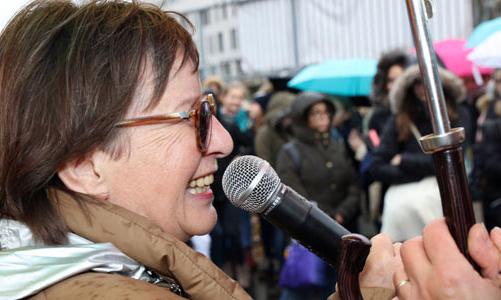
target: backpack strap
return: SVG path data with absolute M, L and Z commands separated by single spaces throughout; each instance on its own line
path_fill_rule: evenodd
M 293 161 L 296 173 L 299 174 L 300 172 L 301 160 L 301 156 L 298 147 L 294 141 L 290 141 L 284 145 L 284 150 L 288 153 L 292 160 Z

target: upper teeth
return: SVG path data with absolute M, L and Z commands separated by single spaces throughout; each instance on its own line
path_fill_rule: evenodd
M 191 188 L 208 186 L 213 183 L 214 179 L 213 175 L 209 175 L 202 177 L 192 180 L 189 184 L 189 185 Z

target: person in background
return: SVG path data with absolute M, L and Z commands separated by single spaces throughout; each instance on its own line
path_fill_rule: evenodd
M 501 176 L 501 69 L 496 69 L 489 84 L 488 93 L 478 100 L 477 105 L 479 112 L 479 117 L 477 123 L 476 143 L 473 147 L 474 151 L 474 162 L 472 178 L 472 188 L 475 199 L 480 199 L 482 202 L 485 222 L 488 229 L 492 229 L 495 226 L 501 226 L 501 185 L 499 184 Z
M 377 70 L 373 80 L 370 98 L 372 104 L 372 108 L 364 121 L 367 128 L 363 134 L 367 136 L 368 146 L 364 141 L 359 132 L 353 131 L 350 133 L 349 140 L 350 145 L 355 152 L 356 156 L 360 161 L 368 150 L 375 148 L 380 144 L 378 140 L 382 133 L 386 122 L 392 115 L 390 107 L 389 94 L 397 78 L 400 77 L 409 63 L 409 57 L 403 50 L 393 50 L 388 52 L 383 53 L 378 62 L 377 66 Z
M 278 154 L 282 146 L 292 138 L 292 132 L 291 128 L 292 124 L 291 113 L 291 106 L 295 97 L 292 93 L 286 92 L 276 92 L 271 98 L 265 118 L 265 122 L 257 131 L 255 139 L 255 147 L 256 155 L 264 159 L 270 163 L 272 167 L 276 168 L 276 162 Z
M 377 70 L 372 83 L 372 88 L 370 98 L 372 105 L 368 113 L 363 120 L 363 131 L 356 130 L 352 130 L 348 137 L 348 143 L 354 154 L 356 160 L 359 161 L 359 171 L 363 188 L 365 192 L 367 201 L 364 206 L 366 213 L 366 219 L 373 223 L 366 227 L 370 228 L 366 234 L 375 234 L 380 226 L 380 217 L 383 207 L 382 205 L 384 194 L 388 187 L 373 179 L 369 171 L 372 163 L 373 151 L 379 146 L 384 127 L 387 121 L 391 116 L 389 93 L 398 77 L 400 77 L 409 63 L 409 58 L 406 52 L 398 49 L 383 53 L 380 58 L 377 65 Z M 370 230 L 371 226 L 376 227 L 375 230 Z
M 231 277 L 236 279 L 246 289 L 251 289 L 251 266 L 252 262 L 251 249 L 251 230 L 250 217 L 248 213 L 232 205 L 227 198 L 222 188 L 222 179 L 225 169 L 235 157 L 242 155 L 253 154 L 253 145 L 254 141 L 253 122 L 244 106 L 248 92 L 246 86 L 239 82 L 226 84 L 219 100 L 221 104 L 218 110 L 217 118 L 232 137 L 234 144 L 233 151 L 227 156 L 218 160 L 219 168 L 214 177 L 214 193 L 215 197 L 214 204 L 219 217 L 216 225 L 211 234 L 212 241 L 211 250 L 211 259 Z
M 278 92 L 273 94 L 269 103 L 267 112 L 265 116 L 263 125 L 257 129 L 255 140 L 255 149 L 256 155 L 268 161 L 273 168 L 276 168 L 276 164 L 277 156 L 282 146 L 292 138 L 291 125 L 292 127 L 291 109 L 291 105 L 295 97 L 292 93 L 286 92 Z M 283 252 L 287 243 L 285 234 L 280 230 L 264 219 L 260 217 L 261 232 L 261 236 L 267 263 L 266 269 L 267 275 L 264 282 L 269 288 L 271 293 L 277 285 L 278 274 L 283 262 Z
M 222 79 L 215 75 L 211 75 L 206 78 L 206 79 L 203 84 L 204 91 L 205 90 L 209 91 L 214 95 L 215 95 L 218 100 L 223 91 L 225 87 L 224 81 Z M 217 103 L 218 105 L 221 103 Z
M 376 74 L 373 81 L 372 91 L 370 98 L 374 108 L 368 118 L 368 130 L 374 129 L 378 135 L 381 136 L 386 122 L 392 115 L 390 105 L 389 94 L 395 82 L 403 73 L 405 69 L 409 66 L 410 60 L 408 54 L 405 52 L 399 49 L 383 53 L 378 62 Z
M 426 105 L 424 89 L 419 73 L 419 69 L 417 65 L 408 68 L 395 84 L 389 96 L 394 114 L 388 121 L 381 139 L 381 145 L 375 150 L 372 165 L 370 170 L 373 178 L 391 186 L 384 196 L 384 206 L 381 232 L 387 233 L 393 241 L 403 241 L 419 235 L 424 226 L 430 221 L 441 216 L 442 212 L 438 187 L 432 157 L 423 153 L 419 145 L 419 138 L 423 135 L 432 133 L 431 123 Z M 439 75 L 443 84 L 443 89 L 452 126 L 458 126 L 465 127 L 466 135 L 471 134 L 471 129 L 465 124 L 470 124 L 468 111 L 457 104 L 464 99 L 465 90 L 460 79 L 451 73 L 443 69 L 439 69 Z
M 217 160 L 229 154 L 232 148 L 232 138 L 215 117 L 215 103 L 210 95 L 202 95 L 198 69 L 199 55 L 190 34 L 176 19 L 190 22 L 181 15 L 164 11 L 156 5 L 122 1 L 57 1 L 34 1 L 18 12 L 0 34 L 0 269 L 0 298 L 7 299 L 222 299 L 251 299 L 247 293 L 206 257 L 192 250 L 186 243 L 193 236 L 209 233 L 216 223 L 217 215 L 213 205 L 212 180 L 217 168 Z
M 338 222 L 350 228 L 358 212 L 361 193 L 355 171 L 345 153 L 344 145 L 333 140 L 331 134 L 332 119 L 335 112 L 334 104 L 323 95 L 316 93 L 305 92 L 298 95 L 292 104 L 293 132 L 295 138 L 283 146 L 279 153 L 276 164 L 277 173 L 284 184 L 289 186 L 308 199 L 315 202 L 322 210 Z M 332 274 L 325 286 L 314 288 L 306 288 L 298 290 L 284 289 L 284 294 L 281 299 L 325 299 L 333 287 L 334 275 Z M 329 274 L 334 271 L 328 270 Z
M 290 142 L 283 146 L 279 153 L 276 164 L 278 174 L 284 183 L 290 186 L 300 194 L 317 203 L 321 209 L 341 224 L 349 224 L 357 214 L 360 197 L 360 191 L 356 174 L 351 164 L 347 161 L 343 145 L 332 140 L 330 133 L 332 118 L 335 113 L 334 105 L 326 97 L 321 94 L 309 92 L 305 92 L 298 95 L 291 106 L 293 122 L 292 129 L 294 137 Z M 295 165 L 294 160 L 291 156 L 291 152 L 286 149 L 287 144 L 292 145 L 297 148 L 300 155 L 299 165 Z

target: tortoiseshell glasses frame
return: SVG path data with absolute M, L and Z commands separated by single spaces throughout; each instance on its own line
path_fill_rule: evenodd
M 212 94 L 206 94 L 208 95 L 203 95 L 197 103 L 197 107 L 189 111 L 168 113 L 142 117 L 132 118 L 123 120 L 116 124 L 117 127 L 130 127 L 148 125 L 173 122 L 185 120 L 185 121 L 192 120 L 196 130 L 197 144 L 200 152 L 205 153 L 209 147 L 212 127 L 212 116 L 216 116 L 216 104 Z

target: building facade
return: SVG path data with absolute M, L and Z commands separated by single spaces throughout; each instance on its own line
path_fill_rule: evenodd
M 172 0 L 166 2 L 165 7 L 185 13 L 195 26 L 196 30 L 194 37 L 201 54 L 201 71 L 202 77 L 213 74 L 219 75 L 227 81 L 247 77 L 293 72 L 306 65 L 329 59 L 356 58 L 378 58 L 382 52 L 395 48 L 412 49 L 413 45 L 407 13 L 405 1 L 400 0 L 226 0 Z M 433 40 L 439 40 L 450 38 L 467 38 L 473 27 L 473 13 L 472 0 L 434 0 L 435 15 L 430 22 L 430 28 Z

